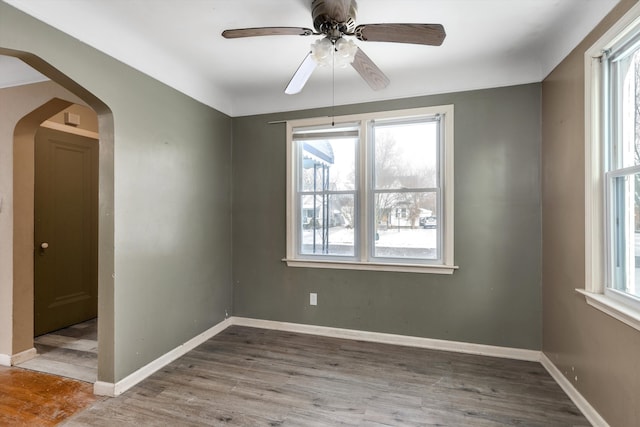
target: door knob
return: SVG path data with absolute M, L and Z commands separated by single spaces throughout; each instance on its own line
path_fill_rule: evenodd
M 43 244 L 42 242 L 40 246 L 41 248 L 42 249 L 46 249 L 50 246 L 49 245 L 47 242 L 43 242 Z

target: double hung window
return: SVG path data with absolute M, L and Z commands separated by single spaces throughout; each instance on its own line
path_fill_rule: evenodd
M 585 53 L 586 92 L 585 97 L 586 106 L 585 221 L 585 279 L 585 289 L 577 289 L 584 294 L 589 304 L 635 328 L 640 330 L 640 4 L 633 8 Z
M 294 266 L 449 273 L 453 270 L 453 106 L 444 106 L 393 112 L 301 120 L 287 122 L 288 150 L 287 263 Z
M 603 54 L 603 75 L 605 80 L 603 113 L 605 118 L 604 137 L 605 146 L 604 167 L 604 177 L 606 200 L 606 209 L 605 213 L 608 251 L 607 262 L 606 293 L 612 297 L 620 297 L 628 303 L 640 303 L 640 56 L 640 31 L 613 46 Z

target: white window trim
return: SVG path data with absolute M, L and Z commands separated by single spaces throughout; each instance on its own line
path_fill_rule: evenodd
M 296 221 L 293 215 L 293 207 L 295 196 L 291 177 L 295 176 L 295 167 L 292 138 L 293 128 L 298 127 L 327 124 L 329 120 L 325 117 L 287 121 L 287 151 L 286 214 L 287 254 L 283 260 L 289 267 L 301 267 L 343 269 L 421 273 L 452 274 L 458 268 L 454 263 L 454 105 L 449 105 L 369 113 L 333 117 L 334 123 L 394 118 L 406 118 L 437 114 L 445 115 L 444 128 L 443 158 L 441 165 L 444 169 L 444 181 L 442 199 L 444 216 L 442 226 L 442 240 L 443 248 L 441 264 L 378 263 L 374 262 L 343 261 L 304 259 L 295 258 L 295 249 Z
M 601 126 L 602 105 L 601 92 L 602 83 L 601 60 L 602 52 L 608 49 L 632 30 L 640 26 L 640 3 L 633 7 L 615 24 L 589 49 L 585 53 L 585 288 L 575 290 L 585 296 L 587 304 L 640 331 L 640 311 L 605 294 L 605 258 L 607 254 L 606 248 L 604 184 L 601 174 L 603 158 L 603 150 L 602 146 L 603 130 Z

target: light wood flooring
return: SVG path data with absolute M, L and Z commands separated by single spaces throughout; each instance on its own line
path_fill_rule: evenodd
M 157 372 L 119 397 L 99 401 L 64 422 L 66 426 L 330 426 L 342 425 L 365 426 L 589 426 L 586 419 L 539 363 L 462 354 L 233 326 Z
M 34 345 L 38 353 L 36 357 L 17 366 L 22 368 L 40 372 L 48 373 L 92 383 L 97 380 L 97 354 L 98 350 L 97 333 L 97 318 L 35 338 Z

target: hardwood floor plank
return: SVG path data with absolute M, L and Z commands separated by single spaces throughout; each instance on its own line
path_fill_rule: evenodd
M 16 368 L 0 367 L 0 426 L 53 426 L 97 400 L 93 394 L 92 385 L 87 383 Z
M 587 421 L 541 365 L 537 363 L 315 336 L 233 326 L 154 374 L 119 397 L 98 402 L 65 422 L 69 426 L 207 425 L 244 426 L 437 426 L 493 426 L 516 425 L 539 426 L 588 426 Z

